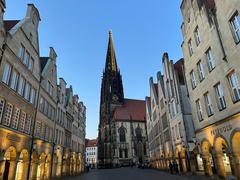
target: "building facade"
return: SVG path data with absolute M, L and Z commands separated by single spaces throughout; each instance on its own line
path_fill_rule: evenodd
M 97 143 L 98 145 L 98 140 L 96 139 L 91 139 L 93 140 L 86 139 L 86 143 L 85 145 L 86 149 L 85 154 L 86 152 L 85 159 L 86 164 L 92 168 L 96 168 L 97 167 L 98 155 L 98 148 Z
M 3 16 L 5 5 L 5 1 L 1 0 L 0 3 L 0 67 L 0 139 L 3 143 L 0 146 L 0 179 L 6 180 L 45 179 L 52 177 L 58 177 L 69 174 L 74 175 L 83 172 L 84 162 L 84 153 L 86 109 L 83 103 L 69 95 L 66 89 L 66 82 L 61 78 L 58 86 L 57 79 L 56 52 L 50 47 L 49 57 L 41 57 L 39 51 L 39 47 L 38 28 L 40 20 L 40 15 L 36 7 L 32 4 L 28 4 L 26 16 L 21 20 L 4 20 Z M 73 116 L 69 124 L 67 120 L 68 111 Z M 74 122 L 77 127 L 73 127 Z M 68 152 L 66 157 L 64 152 Z M 68 134 L 66 135 L 66 128 Z
M 134 143 L 133 141 L 135 136 L 133 132 L 136 129 L 131 129 L 131 116 L 130 118 L 131 113 L 136 113 L 137 109 L 142 107 L 141 104 L 131 104 L 131 112 L 127 109 L 127 105 L 130 100 L 124 99 L 123 87 L 121 74 L 119 69 L 118 69 L 115 52 L 113 45 L 112 34 L 110 30 L 109 34 L 109 38 L 107 54 L 105 68 L 103 73 L 101 90 L 100 109 L 99 136 L 98 134 L 98 166 L 104 168 L 108 168 L 120 165 L 120 159 L 127 159 L 129 164 L 131 160 L 132 162 L 132 157 L 129 155 L 133 155 Z M 132 119 L 140 122 L 139 127 L 141 123 L 141 134 L 143 138 L 146 134 L 146 130 L 144 125 L 145 121 L 145 114 L 138 119 Z M 123 130 L 122 132 L 126 131 L 128 137 L 128 141 L 124 142 L 120 145 L 119 135 L 119 131 L 118 131 L 121 126 Z M 128 114 L 124 116 L 127 119 L 119 119 L 117 115 L 116 118 L 114 115 L 116 111 L 120 111 L 119 113 Z M 143 145 L 146 141 L 146 137 L 140 140 Z M 139 145 L 138 147 L 141 148 L 143 147 Z M 144 159 L 139 158 L 140 161 Z M 144 152 L 142 148 L 142 150 L 141 152 Z
M 183 0 L 181 6 L 182 13 L 183 17 L 182 32 L 184 40 L 182 46 L 185 62 L 185 68 L 186 78 L 196 133 L 196 153 L 198 157 L 198 168 L 204 170 L 206 174 L 210 176 L 215 173 L 224 178 L 233 173 L 240 180 L 240 173 L 239 154 L 240 150 L 239 146 L 240 142 L 239 138 L 240 134 L 239 130 L 240 124 L 239 112 L 240 88 L 239 82 L 240 76 L 240 70 L 238 61 L 240 54 L 240 45 L 239 47 L 240 35 L 239 31 L 240 27 L 240 2 L 233 0 L 228 1 L 216 0 L 197 1 Z
M 179 166 L 179 171 L 185 173 L 190 170 L 194 171 L 191 164 L 194 164 L 194 160 L 191 160 L 191 155 L 195 146 L 194 139 L 195 141 L 195 133 L 192 118 L 190 105 L 187 92 L 187 87 L 185 83 L 184 70 L 184 60 L 182 59 L 178 61 L 174 64 L 172 60 L 169 60 L 168 54 L 164 53 L 162 62 L 164 74 L 157 72 L 157 79 L 158 83 L 154 83 L 153 78 L 150 78 L 150 97 L 146 97 L 147 125 L 150 157 L 151 163 L 154 168 L 167 169 L 170 162 L 175 161 Z
M 195 147 L 195 132 L 193 123 L 192 114 L 187 88 L 185 81 L 184 66 L 184 61 L 185 60 L 181 59 L 175 63 L 171 60 L 170 61 L 167 53 L 164 53 L 163 58 L 164 76 L 165 90 L 166 94 L 166 98 L 169 109 L 169 113 L 168 115 L 169 119 L 169 123 L 171 131 L 171 139 L 173 151 L 173 159 L 178 163 L 180 172 L 184 172 L 185 173 L 189 171 L 195 171 L 194 167 L 194 159 L 190 158 L 192 157 L 194 152 L 193 151 Z

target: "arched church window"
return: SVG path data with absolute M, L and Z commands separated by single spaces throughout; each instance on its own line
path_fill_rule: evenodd
M 142 129 L 138 126 L 135 131 L 137 139 L 137 141 L 142 141 Z
M 123 126 L 119 129 L 120 141 L 121 142 L 126 142 L 126 135 L 125 128 Z

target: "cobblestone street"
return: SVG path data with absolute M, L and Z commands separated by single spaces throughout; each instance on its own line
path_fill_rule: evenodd
M 198 180 L 206 180 L 215 179 L 213 178 L 209 178 L 202 176 L 188 176 L 172 175 L 167 172 L 165 172 L 154 170 L 148 169 L 128 168 L 118 168 L 120 169 L 100 170 L 92 170 L 88 173 L 81 175 L 83 176 L 72 177 L 68 177 L 70 178 L 64 177 L 60 179 L 73 180 L 160 180 L 158 179 L 167 180 L 187 180 L 191 179 Z

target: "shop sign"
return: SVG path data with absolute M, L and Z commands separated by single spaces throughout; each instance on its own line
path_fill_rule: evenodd
M 227 132 L 232 130 L 232 128 L 233 130 L 232 125 L 228 124 L 230 125 L 226 125 L 222 127 L 221 127 L 211 130 L 211 135 L 213 136 L 220 135 Z

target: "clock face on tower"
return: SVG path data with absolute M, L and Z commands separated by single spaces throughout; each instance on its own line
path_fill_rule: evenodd
M 113 95 L 112 100 L 114 101 L 112 102 L 117 102 L 119 98 L 118 97 L 117 95 Z

